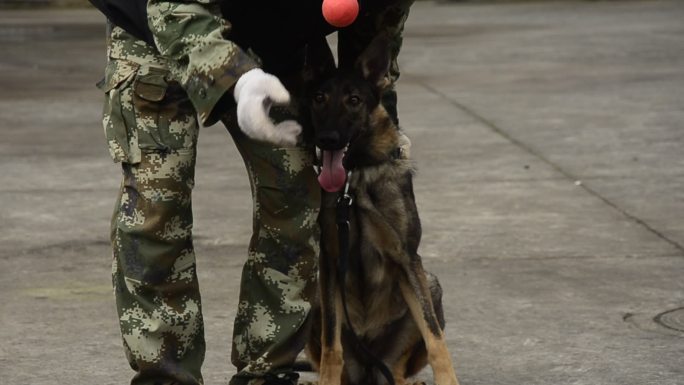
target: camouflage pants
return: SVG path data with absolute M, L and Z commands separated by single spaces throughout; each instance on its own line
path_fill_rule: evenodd
M 123 180 L 112 220 L 113 280 L 120 325 L 128 361 L 136 373 L 131 383 L 135 385 L 202 385 L 201 367 L 205 351 L 201 305 L 192 238 L 191 192 L 193 187 L 198 126 L 194 110 L 183 90 L 169 76 L 162 60 L 140 50 L 140 44 L 127 47 L 124 40 L 109 42 L 124 46 L 111 49 L 104 86 L 106 98 L 103 122 L 112 157 L 122 164 Z M 250 178 L 254 200 L 254 231 L 242 277 L 238 312 L 235 320 L 232 359 L 239 371 L 230 384 L 260 385 L 267 376 L 290 373 L 292 362 L 303 346 L 310 302 L 315 294 L 315 287 L 318 229 L 316 221 L 320 204 L 320 191 L 312 168 L 313 152 L 310 147 L 278 148 L 248 139 L 238 129 L 234 119 L 228 118 L 226 123 L 245 162 Z M 111 52 L 128 54 L 124 57 L 112 57 Z
M 299 147 L 291 148 L 275 148 L 270 145 L 250 140 L 239 130 L 234 117 L 224 120 L 245 162 L 250 178 L 254 203 L 253 232 L 249 247 L 248 259 L 243 268 L 238 311 L 234 324 L 232 361 L 240 372 L 231 380 L 230 385 L 259 385 L 261 381 L 249 381 L 266 373 L 270 375 L 289 375 L 292 371 L 291 366 L 306 341 L 308 315 L 311 301 L 315 300 L 316 287 L 319 229 L 317 220 L 320 207 L 321 193 L 313 168 L 314 153 L 312 148 Z

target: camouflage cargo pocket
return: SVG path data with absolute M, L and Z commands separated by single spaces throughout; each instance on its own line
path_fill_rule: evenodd
M 168 70 L 143 66 L 136 77 L 133 86 L 133 100 L 136 112 L 139 148 L 143 151 L 155 151 L 168 152 L 195 148 L 197 139 L 198 129 L 195 110 L 187 95 L 178 82 L 167 80 Z
M 194 109 L 187 95 L 177 82 L 167 81 L 168 70 L 142 65 L 119 59 L 110 59 L 107 66 L 103 90 L 106 94 L 103 123 L 111 155 L 115 161 L 136 164 L 141 162 L 141 152 L 165 152 L 190 150 L 195 148 L 198 134 L 198 126 Z
M 118 60 L 110 60 L 106 68 L 104 82 L 99 86 L 106 94 L 103 112 L 103 126 L 110 153 L 114 161 L 121 162 L 136 163 L 140 161 L 140 154 L 137 148 L 137 138 L 136 131 L 131 128 L 135 126 L 135 114 L 132 102 L 131 85 L 140 65 L 135 63 Z

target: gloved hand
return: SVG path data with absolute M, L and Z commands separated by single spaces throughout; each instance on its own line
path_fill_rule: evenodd
M 274 124 L 268 115 L 271 106 L 275 104 L 288 104 L 290 100 L 290 95 L 278 78 L 257 68 L 247 72 L 240 77 L 234 88 L 234 97 L 237 103 L 237 120 L 240 128 L 249 138 L 270 142 L 277 145 L 288 146 L 294 146 L 297 141 L 297 137 L 303 129 L 295 120 L 289 120 Z

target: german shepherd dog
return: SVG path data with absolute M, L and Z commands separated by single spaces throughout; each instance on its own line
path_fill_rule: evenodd
M 379 35 L 366 49 L 353 69 L 336 69 L 329 46 L 307 51 L 307 62 L 315 61 L 317 70 L 307 67 L 310 83 L 308 112 L 316 146 L 321 150 L 322 164 L 319 181 L 324 190 L 324 203 L 319 220 L 321 227 L 321 250 L 319 284 L 320 306 L 313 309 L 313 329 L 306 350 L 312 366 L 319 371 L 319 385 L 382 385 L 388 382 L 378 369 L 369 363 L 367 351 L 384 363 L 391 373 L 395 384 L 403 385 L 429 363 L 437 385 L 458 385 L 444 335 L 444 317 L 441 299 L 442 291 L 437 278 L 425 271 L 417 251 L 421 236 L 421 227 L 415 202 L 412 182 L 413 170 L 406 146 L 401 144 L 403 136 L 381 103 L 381 96 L 389 83 L 386 79 L 390 64 L 389 39 Z M 347 182 L 351 196 L 348 267 L 345 282 L 340 282 L 337 269 L 340 252 L 335 203 Z M 346 302 L 351 326 L 347 323 L 340 291 L 345 290 Z M 360 349 L 354 337 L 354 331 L 367 350 Z

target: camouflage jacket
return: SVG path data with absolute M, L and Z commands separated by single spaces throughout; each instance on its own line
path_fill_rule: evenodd
M 241 75 L 251 69 L 259 67 L 278 76 L 298 70 L 303 62 L 303 49 L 308 40 L 327 35 L 336 30 L 324 21 L 320 8 L 322 0 L 300 0 L 293 2 L 267 0 L 148 0 L 146 9 L 148 25 L 156 50 L 163 58 L 176 79 L 182 84 L 197 112 L 202 123 L 208 125 L 215 123 L 227 108 L 233 103 L 231 89 Z M 360 0 L 361 10 L 357 20 L 349 27 L 339 30 L 338 53 L 340 65 L 350 65 L 378 32 L 384 31 L 395 37 L 393 51 L 393 63 L 389 76 L 394 82 L 399 74 L 396 59 L 401 43 L 401 34 L 412 0 Z

